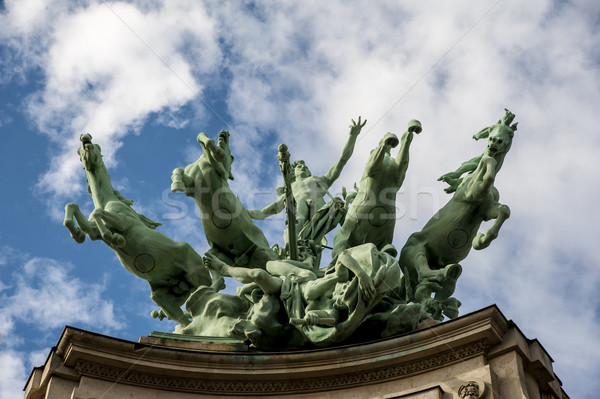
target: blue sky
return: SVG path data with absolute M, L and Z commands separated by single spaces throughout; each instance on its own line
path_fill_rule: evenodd
M 194 138 L 201 130 L 214 138 L 221 129 L 230 129 L 235 181 L 230 185 L 248 208 L 262 207 L 275 199 L 274 188 L 281 184 L 276 155 L 278 143 L 287 143 L 293 159 L 305 159 L 314 174 L 323 175 L 340 155 L 351 118 L 367 118 L 352 158 L 331 190 L 336 195 L 359 179 L 370 150 L 388 130 L 401 135 L 412 117 L 421 120 L 424 130 L 413 142 L 408 174 L 398 198 L 398 215 L 394 243 L 399 247 L 449 199 L 437 178 L 483 150 L 470 136 L 499 119 L 507 106 L 520 124 L 512 148 L 496 181 L 502 202 L 510 206 L 513 213 L 490 248 L 469 254 L 455 294 L 463 303 L 461 315 L 496 302 L 506 316 L 514 320 L 529 338 L 538 338 L 555 360 L 555 371 L 572 398 L 593 398 L 600 388 L 600 256 L 597 248 L 599 213 L 596 201 L 599 195 L 600 5 L 594 1 L 528 1 L 379 2 L 305 1 L 290 2 L 106 1 L 0 1 L 0 174 L 2 182 L 0 232 L 0 398 L 17 398 L 32 367 L 41 365 L 66 324 L 131 340 L 155 330 L 172 331 L 173 323 L 152 320 L 148 284 L 125 271 L 109 247 L 100 242 L 75 243 L 62 225 L 64 204 L 75 201 L 88 214 L 92 209 L 77 151 L 79 134 L 89 132 L 101 146 L 114 186 L 134 202 L 135 209 L 162 223 L 161 231 L 174 239 L 188 242 L 201 254 L 207 247 L 193 201 L 169 191 L 171 171 L 192 162 L 201 151 Z M 259 223 L 271 243 L 282 243 L 283 215 Z

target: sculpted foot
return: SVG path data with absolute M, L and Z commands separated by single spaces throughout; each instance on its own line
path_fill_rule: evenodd
M 224 263 L 224 262 L 220 260 L 214 255 L 210 253 L 206 252 L 203 259 L 204 265 L 208 268 L 217 272 L 221 275 L 227 275 L 226 271 L 228 267 L 228 265 Z

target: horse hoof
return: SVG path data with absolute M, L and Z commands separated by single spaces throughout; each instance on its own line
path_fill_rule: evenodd
M 173 182 L 171 185 L 171 192 L 185 192 L 185 184 L 182 182 Z
M 81 233 L 81 234 L 74 236 L 71 237 L 76 241 L 76 242 L 80 244 L 84 242 L 85 240 L 85 234 Z
M 84 232 L 80 230 L 76 230 L 78 231 L 71 233 L 71 237 L 78 243 L 80 244 L 84 242 L 86 237 Z
M 122 248 L 125 246 L 126 242 L 126 241 L 123 236 L 117 233 L 116 232 L 113 236 L 113 245 L 118 248 Z

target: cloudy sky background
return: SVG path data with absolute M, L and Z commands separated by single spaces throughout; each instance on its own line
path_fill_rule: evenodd
M 134 202 L 135 209 L 164 224 L 159 230 L 175 239 L 189 242 L 201 254 L 207 247 L 193 201 L 187 197 L 169 192 L 171 171 L 195 160 L 201 149 L 194 139 L 200 130 L 215 138 L 220 129 L 230 129 L 235 181 L 230 186 L 249 208 L 261 207 L 276 199 L 274 188 L 281 184 L 276 155 L 278 143 L 288 144 L 293 159 L 305 159 L 314 174 L 323 175 L 338 158 L 347 136 L 351 118 L 367 118 L 352 158 L 331 190 L 335 196 L 359 179 L 370 151 L 387 131 L 400 135 L 412 117 L 421 120 L 424 132 L 414 138 L 408 175 L 398 197 L 398 218 L 394 243 L 399 247 L 449 199 L 437 177 L 483 151 L 484 144 L 470 139 L 473 134 L 501 118 L 505 107 L 515 113 L 519 126 L 512 148 L 496 181 L 502 201 L 513 210 L 498 239 L 485 251 L 473 251 L 464 262 L 456 295 L 463 303 L 461 315 L 494 303 L 530 338 L 538 338 L 555 360 L 555 371 L 572 398 L 595 398 L 600 387 L 600 253 L 597 249 L 599 210 L 600 8 L 598 1 L 459 1 L 381 2 L 375 1 L 221 2 L 0 0 L 0 169 L 2 186 L 0 224 L 0 398 L 18 397 L 32 367 L 41 365 L 66 324 L 131 340 L 155 330 L 172 331 L 173 324 L 148 318 L 153 308 L 147 283 L 129 274 L 102 242 L 75 243 L 61 224 L 66 202 L 78 202 L 86 214 L 93 209 L 85 184 L 85 176 L 76 153 L 80 133 L 89 132 L 101 147 L 115 187 Z M 282 243 L 283 215 L 259 223 L 271 243 Z

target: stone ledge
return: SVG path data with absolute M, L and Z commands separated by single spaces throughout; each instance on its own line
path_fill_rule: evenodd
M 146 345 L 196 350 L 218 352 L 249 352 L 249 345 L 241 340 L 219 337 L 199 337 L 181 334 L 158 332 L 153 331 L 149 336 L 139 338 L 138 342 Z
M 34 369 L 26 387 L 25 399 L 48 397 L 48 388 L 53 379 L 61 382 L 63 391 L 70 389 L 86 395 L 105 395 L 100 390 L 127 392 L 133 397 L 183 398 L 190 394 L 208 398 L 222 395 L 254 397 L 268 396 L 285 397 L 296 396 L 317 397 L 326 393 L 329 398 L 341 398 L 360 392 L 371 397 L 446 397 L 444 391 L 456 396 L 458 387 L 470 379 L 478 381 L 491 392 L 521 392 L 528 397 L 524 389 L 547 393 L 556 398 L 567 398 L 552 370 L 550 357 L 536 341 L 528 340 L 494 305 L 459 318 L 404 335 L 363 344 L 293 352 L 260 352 L 251 350 L 241 341 L 202 337 L 171 340 L 170 334 L 160 333 L 133 342 L 106 336 L 67 326 L 43 369 Z

